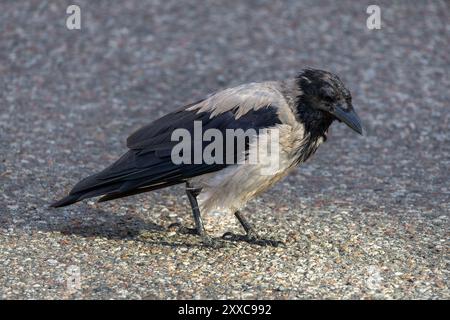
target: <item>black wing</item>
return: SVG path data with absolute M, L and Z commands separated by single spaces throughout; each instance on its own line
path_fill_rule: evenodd
M 68 196 L 51 205 L 57 207 L 68 205 L 87 198 L 105 195 L 98 201 L 105 201 L 165 187 L 185 182 L 187 179 L 224 168 L 228 165 L 224 163 L 205 164 L 207 163 L 193 164 L 174 164 L 171 158 L 172 149 L 179 141 L 171 141 L 172 132 L 180 127 L 193 133 L 194 121 L 201 121 L 203 132 L 212 128 L 220 130 L 225 137 L 225 129 L 241 129 L 246 130 L 250 128 L 257 130 L 271 127 L 280 122 L 275 107 L 269 105 L 258 109 L 253 109 L 236 119 L 236 111 L 238 107 L 213 116 L 210 112 L 197 112 L 197 110 L 186 110 L 193 105 L 189 105 L 159 119 L 135 132 L 127 140 L 127 146 L 131 149 L 117 161 L 106 169 L 79 182 L 72 190 Z M 202 142 L 202 149 L 212 142 Z M 235 160 L 237 155 L 233 155 Z

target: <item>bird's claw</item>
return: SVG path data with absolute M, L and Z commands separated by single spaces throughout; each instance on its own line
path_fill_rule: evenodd
M 244 235 L 234 234 L 230 232 L 226 232 L 222 237 L 222 239 L 230 241 L 242 241 L 246 242 L 250 244 L 255 244 L 261 246 L 268 246 L 277 247 L 281 245 L 284 245 L 284 243 L 280 241 L 269 239 L 265 239 L 252 232 L 251 232 L 246 235 Z
M 198 235 L 198 232 L 196 228 L 189 228 L 184 226 L 180 223 L 171 223 L 173 224 L 169 225 L 167 229 L 170 230 L 175 230 L 176 232 L 181 234 Z
M 169 230 L 173 230 L 180 234 L 191 235 L 200 235 L 196 228 L 190 228 L 186 227 L 179 223 L 173 223 L 166 228 Z M 223 242 L 217 239 L 211 238 L 210 236 L 206 235 L 201 235 L 202 239 L 202 242 L 205 247 L 212 248 L 216 249 L 224 246 Z
M 204 245 L 204 246 L 209 248 L 216 249 L 224 247 L 224 243 L 218 239 L 212 238 L 209 236 L 203 236 L 202 238 L 202 242 Z

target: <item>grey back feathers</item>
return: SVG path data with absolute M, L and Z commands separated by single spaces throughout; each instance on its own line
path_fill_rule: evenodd
M 251 83 L 238 86 L 233 88 L 229 88 L 214 94 L 197 104 L 189 107 L 187 110 L 195 110 L 198 112 L 206 112 L 210 113 L 210 117 L 213 117 L 228 111 L 234 110 L 235 118 L 238 119 L 250 111 L 259 109 L 270 105 L 280 107 L 286 105 L 286 100 L 279 90 L 279 84 L 276 82 L 266 82 L 262 83 Z

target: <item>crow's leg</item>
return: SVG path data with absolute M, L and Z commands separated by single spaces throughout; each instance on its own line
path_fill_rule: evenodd
M 255 244 L 263 246 L 272 246 L 276 247 L 281 244 L 284 244 L 280 241 L 272 240 L 268 239 L 264 239 L 260 237 L 252 226 L 248 221 L 242 214 L 240 211 L 236 211 L 235 214 L 236 217 L 244 229 L 247 235 L 239 235 L 228 232 L 221 237 L 226 240 L 237 241 L 243 241 L 247 242 L 251 244 Z
M 191 228 L 184 226 L 179 223 L 174 223 L 169 226 L 169 229 L 176 228 L 177 232 L 184 234 L 200 235 L 201 236 L 205 234 L 205 232 L 202 219 L 200 215 L 198 204 L 196 198 L 201 191 L 201 189 L 197 189 L 192 187 L 189 183 L 186 183 L 186 192 L 191 206 L 194 219 L 195 223 L 195 228 Z
M 176 227 L 179 232 L 186 234 L 193 234 L 201 236 L 203 241 L 206 245 L 214 247 L 218 247 L 220 243 L 213 239 L 208 236 L 205 230 L 203 222 L 201 216 L 197 200 L 197 197 L 202 190 L 199 188 L 194 188 L 188 183 L 186 183 L 186 192 L 191 206 L 195 224 L 195 228 L 188 228 L 179 224 L 180 223 L 175 223 L 169 226 L 169 228 Z

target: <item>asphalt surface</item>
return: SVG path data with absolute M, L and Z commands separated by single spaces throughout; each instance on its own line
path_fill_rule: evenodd
M 2 1 L 0 11 L 0 298 L 154 299 L 194 298 L 343 299 L 450 299 L 449 280 L 450 142 L 449 129 L 450 9 L 447 1 L 380 1 L 382 25 L 380 30 L 366 29 L 367 7 L 373 1 L 212 1 L 207 5 L 194 1 L 75 1 L 81 6 L 82 30 L 67 30 L 65 25 L 67 1 Z M 264 248 L 244 243 L 225 243 L 222 249 L 205 248 L 197 238 L 165 230 L 173 221 L 193 225 L 182 186 L 102 204 L 89 201 L 58 210 L 48 208 L 49 203 L 65 194 L 78 180 L 106 166 L 126 150 L 125 139 L 135 129 L 184 104 L 198 100 L 213 91 L 246 82 L 292 78 L 305 65 L 337 72 L 352 91 L 355 108 L 364 122 L 366 136 L 358 136 L 341 124 L 334 124 L 329 139 L 309 162 L 266 194 L 251 202 L 244 211 L 264 235 L 286 242 L 285 248 Z M 236 223 L 224 226 L 231 231 L 242 232 Z

